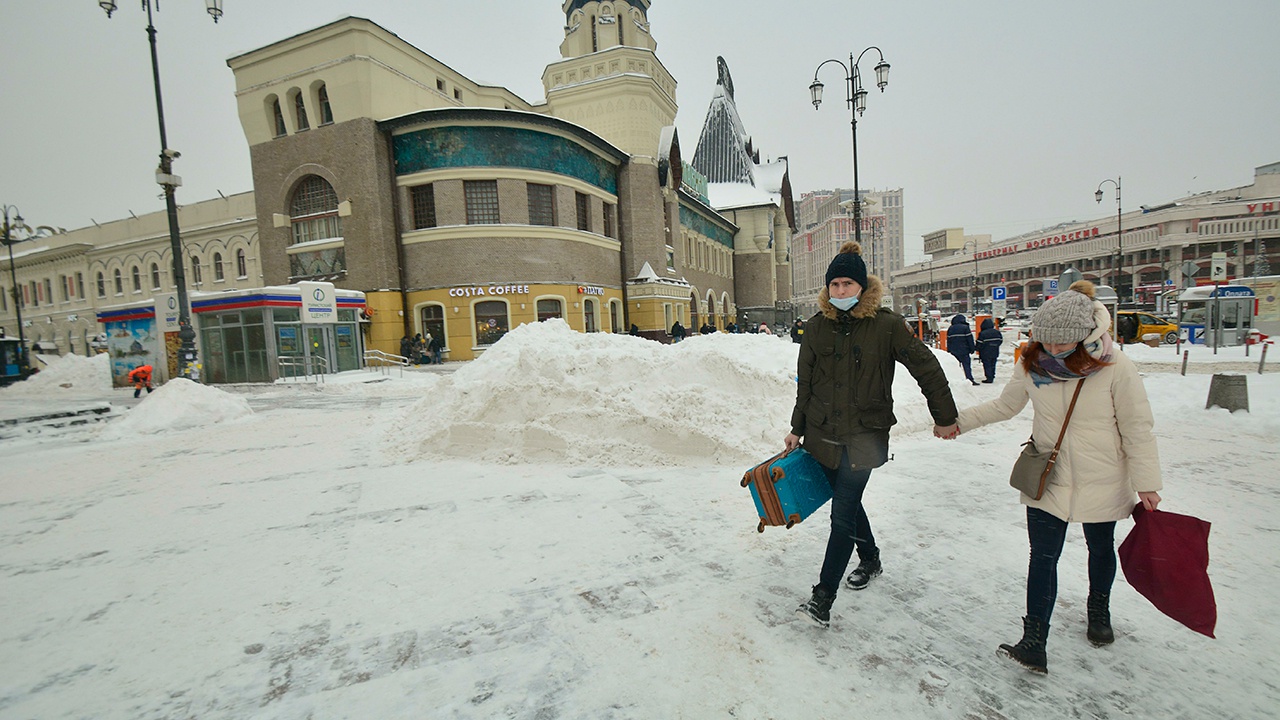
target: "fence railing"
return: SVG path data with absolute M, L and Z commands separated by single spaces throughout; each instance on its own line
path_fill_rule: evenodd
M 364 354 L 364 369 L 377 371 L 388 376 L 393 368 L 399 368 L 400 377 L 403 377 L 403 370 L 409 363 L 409 359 L 403 356 L 391 354 L 378 350 L 366 350 Z
M 309 358 L 298 356 L 279 356 L 277 360 L 279 377 L 296 378 L 300 375 L 296 372 L 286 373 L 286 369 L 301 369 L 301 377 L 308 380 L 314 375 L 317 382 L 324 382 L 324 375 L 328 373 L 328 361 L 322 356 L 313 356 Z

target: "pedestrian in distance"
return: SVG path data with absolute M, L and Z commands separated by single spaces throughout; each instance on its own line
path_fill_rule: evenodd
M 738 333 L 738 328 L 736 324 L 731 320 L 725 327 L 725 332 L 732 334 Z
M 399 345 L 399 354 L 406 359 L 406 362 L 413 362 L 414 360 L 413 340 L 407 334 L 402 336 Z
M 639 328 L 635 323 L 631 323 L 629 330 L 629 334 L 632 336 L 639 336 Z
M 975 350 L 975 339 L 964 315 L 958 313 L 953 318 L 946 337 L 947 349 L 957 360 L 961 365 L 968 380 L 974 385 L 980 384 L 973 378 L 971 362 L 971 357 Z
M 796 318 L 791 328 L 790 335 L 793 343 L 800 344 L 804 333 L 804 321 L 800 318 Z
M 855 549 L 860 563 L 844 581 L 849 589 L 862 590 L 882 572 L 881 555 L 861 500 L 873 469 L 889 461 L 889 429 L 896 423 L 891 393 L 895 363 L 903 364 L 920 385 L 941 438 L 955 435 L 957 411 L 945 373 L 932 352 L 911 334 L 901 316 L 881 305 L 884 287 L 880 279 L 868 273 L 857 242 L 846 242 L 829 265 L 818 301 L 820 311 L 806 322 L 797 361 L 797 396 L 784 446 L 788 451 L 803 446 L 823 468 L 832 487 L 831 528 L 818 582 L 809 599 L 796 610 L 800 616 L 821 627 L 829 626 L 831 608 Z
M 772 333 L 767 323 L 762 321 L 759 325 L 757 329 L 757 333 L 762 334 L 772 334 Z
M 673 324 L 670 331 L 672 338 L 672 342 L 675 343 L 681 342 L 686 337 L 686 330 L 679 320 L 676 320 Z
M 1115 522 L 1130 516 L 1138 500 L 1148 511 L 1158 508 L 1162 483 L 1152 415 L 1143 381 L 1131 359 L 1117 350 L 1109 333 L 1110 317 L 1106 307 L 1094 299 L 1094 286 L 1089 281 L 1077 281 L 1065 292 L 1044 302 L 1032 319 L 1032 337 L 999 398 L 961 411 L 958 425 L 963 433 L 1017 416 L 1030 400 L 1034 411 L 1031 441 L 1042 451 L 1055 446 L 1071 401 L 1076 398 L 1057 459 L 1040 500 L 1023 494 L 1030 551 L 1022 638 L 1016 645 L 1000 644 L 998 653 L 1037 673 L 1047 673 L 1046 645 L 1057 592 L 1057 565 L 1070 523 L 1081 523 L 1088 550 L 1087 639 L 1097 647 L 1114 642 L 1108 600 L 1117 569 L 1114 541 Z
M 152 366 L 148 364 L 144 364 L 134 368 L 129 372 L 128 377 L 129 381 L 134 384 L 135 389 L 134 394 L 134 398 L 139 398 L 144 387 L 149 395 L 154 389 L 151 382 L 153 370 Z
M 977 339 L 978 355 L 984 369 L 984 379 L 983 383 L 988 384 L 994 383 L 996 365 L 1003 340 L 1003 335 L 1000 330 L 996 329 L 994 322 L 991 318 L 985 318 L 982 322 L 980 331 Z
M 442 364 L 442 352 L 444 348 L 444 343 L 440 337 L 434 337 L 428 334 L 429 339 L 428 346 L 428 351 L 432 364 Z
M 699 331 L 703 335 L 712 334 L 716 332 L 716 328 L 708 322 L 704 322 Z
M 411 351 L 411 359 L 414 365 L 418 365 L 422 364 L 426 350 L 426 343 L 420 332 L 413 337 Z

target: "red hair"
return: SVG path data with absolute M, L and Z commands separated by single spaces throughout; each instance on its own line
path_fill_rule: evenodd
M 1088 353 L 1084 346 L 1083 342 L 1077 342 L 1075 351 L 1062 360 L 1067 370 L 1076 375 L 1084 376 L 1110 364 L 1099 360 Z M 1042 344 L 1036 341 L 1030 341 L 1021 356 L 1021 361 L 1024 371 L 1030 374 L 1038 371 L 1041 356 L 1044 351 Z

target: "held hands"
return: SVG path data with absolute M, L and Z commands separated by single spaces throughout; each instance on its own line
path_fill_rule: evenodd
M 796 449 L 800 446 L 800 437 L 790 432 L 784 439 L 784 446 L 787 451 L 792 451 Z
M 1157 492 L 1139 492 L 1138 495 L 1141 502 L 1145 510 L 1150 511 L 1155 511 L 1161 500 L 1161 498 Z
M 935 425 L 934 430 L 934 434 L 936 438 L 947 440 L 953 439 L 960 434 L 960 430 L 957 424 L 953 424 L 948 426 L 943 426 Z

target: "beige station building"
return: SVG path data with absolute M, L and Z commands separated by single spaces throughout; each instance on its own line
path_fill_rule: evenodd
M 677 82 L 661 62 L 648 16 L 650 0 L 565 0 L 561 58 L 543 71 L 545 99 L 533 103 L 502 87 L 479 84 L 372 21 L 352 16 L 229 59 L 243 132 L 250 149 L 253 192 L 183 204 L 179 210 L 188 284 L 193 294 L 289 285 L 302 281 L 331 282 L 338 290 L 363 292 L 362 347 L 397 354 L 401 336 L 427 332 L 445 341 L 448 360 L 472 360 L 516 325 L 556 317 L 583 332 L 628 332 L 664 341 L 677 319 L 693 331 L 706 323 L 720 329 L 747 313 L 776 313 L 790 301 L 790 245 L 795 226 L 787 167 L 748 156 L 749 177 L 714 183 L 685 159 L 675 127 Z M 166 217 L 160 212 L 66 232 L 46 228 L 36 240 L 13 247 L 27 340 L 62 353 L 87 353 L 102 310 L 140 302 L 173 288 Z M 0 326 L 17 335 L 6 255 L 0 263 Z

